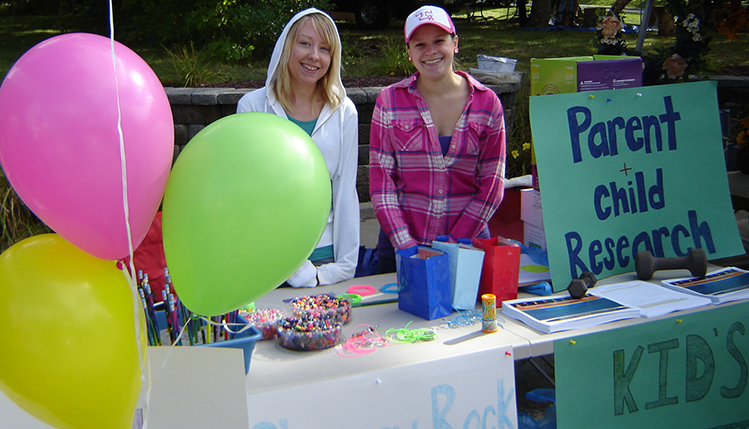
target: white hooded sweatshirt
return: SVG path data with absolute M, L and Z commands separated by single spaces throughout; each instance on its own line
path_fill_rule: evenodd
M 332 188 L 332 205 L 325 229 L 316 247 L 333 245 L 335 262 L 315 267 L 308 259 L 286 282 L 295 287 L 311 287 L 336 283 L 353 278 L 358 260 L 360 229 L 360 213 L 356 183 L 358 163 L 358 114 L 354 104 L 346 95 L 340 78 L 336 86 L 341 92 L 341 104 L 334 109 L 328 104 L 324 106 L 318 118 L 311 136 L 325 159 L 330 176 Z M 285 40 L 288 36 L 290 27 L 303 16 L 314 13 L 321 13 L 333 22 L 329 16 L 320 10 L 309 8 L 295 15 L 287 24 L 277 41 L 268 68 L 265 87 L 245 94 L 238 102 L 237 113 L 246 112 L 262 112 L 274 114 L 284 118 L 289 118 L 271 89 L 275 83 L 273 76 L 278 65 Z M 340 50 L 335 54 L 340 56 Z

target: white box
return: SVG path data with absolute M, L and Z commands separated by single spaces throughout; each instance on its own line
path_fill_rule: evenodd
M 546 251 L 546 245 L 545 232 L 543 229 L 525 222 L 524 223 L 524 245 L 530 248 L 535 247 L 540 248 Z
M 527 223 L 542 229 L 544 229 L 540 191 L 533 189 L 523 189 L 521 192 L 521 220 Z
M 478 69 L 485 70 L 490 70 L 502 73 L 513 73 L 517 63 L 517 59 L 513 59 L 502 57 L 491 56 L 480 54 L 477 57 Z
M 522 72 L 515 72 L 505 73 L 482 69 L 470 68 L 470 74 L 480 82 L 485 84 L 496 85 L 506 83 L 515 83 L 520 84 L 522 80 Z

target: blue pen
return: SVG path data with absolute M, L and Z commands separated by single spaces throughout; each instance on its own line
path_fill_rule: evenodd
M 169 299 L 166 288 L 162 293 L 163 301 L 163 310 L 165 313 L 165 319 L 167 324 L 167 328 L 170 339 L 170 342 L 173 342 L 175 337 L 174 330 L 175 329 L 171 315 L 170 308 Z
M 148 310 L 144 292 L 141 288 L 138 288 L 138 291 L 141 298 L 142 305 L 144 308 L 144 314 L 146 321 L 146 325 L 149 343 L 151 345 L 156 345 L 156 337 L 154 333 L 155 329 L 153 320 L 150 316 Z
M 148 281 L 148 276 L 146 273 L 143 279 L 142 285 L 144 289 L 145 298 L 148 305 L 147 312 L 148 310 L 149 315 L 153 321 L 155 328 L 157 333 L 160 332 L 160 327 L 158 324 L 154 306 L 155 306 L 152 290 Z

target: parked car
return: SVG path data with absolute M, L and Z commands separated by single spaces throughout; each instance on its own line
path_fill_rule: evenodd
M 388 26 L 391 20 L 404 19 L 413 11 L 423 5 L 429 4 L 442 7 L 450 13 L 454 13 L 462 7 L 476 2 L 476 0 L 337 0 L 336 3 L 335 11 L 353 13 L 358 27 L 371 30 L 382 29 Z

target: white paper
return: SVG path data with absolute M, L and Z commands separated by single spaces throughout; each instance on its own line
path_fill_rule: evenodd
M 713 302 L 708 298 L 700 297 L 672 290 L 657 284 L 643 281 L 629 281 L 590 288 L 588 292 L 593 295 L 607 298 L 625 305 L 637 308 L 643 317 L 657 317 L 671 312 L 689 309 L 711 304 Z

